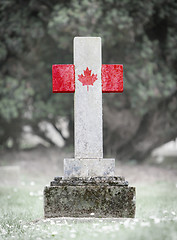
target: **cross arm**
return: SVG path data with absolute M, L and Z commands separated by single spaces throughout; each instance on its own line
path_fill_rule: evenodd
M 75 91 L 75 68 L 73 64 L 68 64 L 66 65 L 63 64 L 59 65 L 52 65 L 52 72 L 53 88 L 53 92 L 56 93 L 74 93 Z
M 63 64 L 61 65 L 53 65 L 52 68 L 53 89 L 54 94 L 55 93 L 74 93 L 75 91 L 75 67 L 73 64 L 69 64 L 65 65 Z M 102 83 L 102 92 L 105 93 L 110 93 L 123 92 L 123 65 L 115 64 L 116 65 L 111 64 L 107 65 L 103 64 L 105 65 L 102 65 L 101 73 Z
M 102 92 L 105 93 L 110 93 L 123 92 L 123 65 L 115 64 L 116 65 L 110 64 L 106 64 L 108 65 L 103 64 L 102 67 L 101 75 L 102 81 Z

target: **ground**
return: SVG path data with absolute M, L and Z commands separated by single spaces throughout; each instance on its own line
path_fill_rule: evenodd
M 63 159 L 66 157 L 73 157 L 71 153 L 66 153 L 58 149 L 54 148 L 49 149 L 45 148 L 18 152 L 0 152 L 0 239 L 60 239 L 64 240 L 73 239 L 141 239 L 172 239 L 177 240 L 177 206 L 176 202 L 177 196 L 177 161 L 169 161 L 157 164 L 152 160 L 139 165 L 134 161 L 127 163 L 123 163 L 117 162 L 116 174 L 125 176 L 131 186 L 135 186 L 137 191 L 136 208 L 136 218 L 132 220 L 130 219 L 121 220 L 111 219 L 97 219 L 93 220 L 87 219 L 74 221 L 71 219 L 56 219 L 43 220 L 43 188 L 56 176 L 62 176 L 63 172 Z M 90 216 L 93 217 L 94 213 Z

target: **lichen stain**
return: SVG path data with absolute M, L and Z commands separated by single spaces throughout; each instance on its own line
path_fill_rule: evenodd
M 44 190 L 44 207 L 45 217 L 90 217 L 90 213 L 95 212 L 94 217 L 122 217 L 133 218 L 135 215 L 135 203 L 134 199 L 135 195 L 135 188 L 126 186 L 122 187 L 116 186 L 68 186 L 55 186 L 51 187 L 46 187 Z

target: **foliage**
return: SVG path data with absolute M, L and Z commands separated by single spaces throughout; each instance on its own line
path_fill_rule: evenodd
M 153 109 L 157 109 L 160 102 L 174 94 L 176 89 L 177 73 L 176 69 L 177 49 L 176 23 L 177 19 L 177 3 L 173 0 L 169 1 L 163 0 L 142 1 L 140 0 L 132 2 L 131 0 L 118 1 L 110 0 L 86 0 L 60 1 L 12 0 L 10 1 L 1 1 L 0 6 L 0 61 L 1 65 L 0 80 L 0 143 L 5 146 L 9 137 L 14 139 L 14 146 L 18 145 L 18 140 L 22 131 L 22 126 L 26 124 L 30 125 L 36 130 L 40 121 L 45 120 L 49 121 L 56 127 L 57 116 L 64 116 L 70 120 L 70 133 L 73 127 L 73 96 L 66 94 L 52 94 L 51 65 L 55 63 L 72 63 L 73 40 L 74 36 L 101 36 L 103 44 L 103 63 L 124 63 L 124 84 L 125 94 L 120 96 L 113 94 L 109 96 L 104 95 L 104 105 L 116 112 L 128 109 L 132 117 L 136 115 L 139 126 L 144 116 Z M 105 118 L 105 134 L 106 144 L 109 148 L 113 141 L 108 133 L 111 127 Z M 120 127 L 116 129 L 114 138 L 119 136 Z M 129 140 L 135 133 L 128 133 Z M 168 113 L 170 119 L 174 110 Z M 175 109 L 176 104 L 171 104 L 172 109 Z M 168 107 L 163 111 L 168 111 Z M 13 132 L 14 128 L 18 130 Z

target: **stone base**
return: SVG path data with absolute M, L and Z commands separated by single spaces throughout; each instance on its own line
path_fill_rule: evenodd
M 128 187 L 128 182 L 121 177 L 94 177 L 92 178 L 74 178 L 70 179 L 56 178 L 51 182 L 51 186 L 46 186 L 44 190 L 44 214 L 46 218 L 63 217 L 82 217 L 123 218 L 133 218 L 135 215 L 135 187 Z

